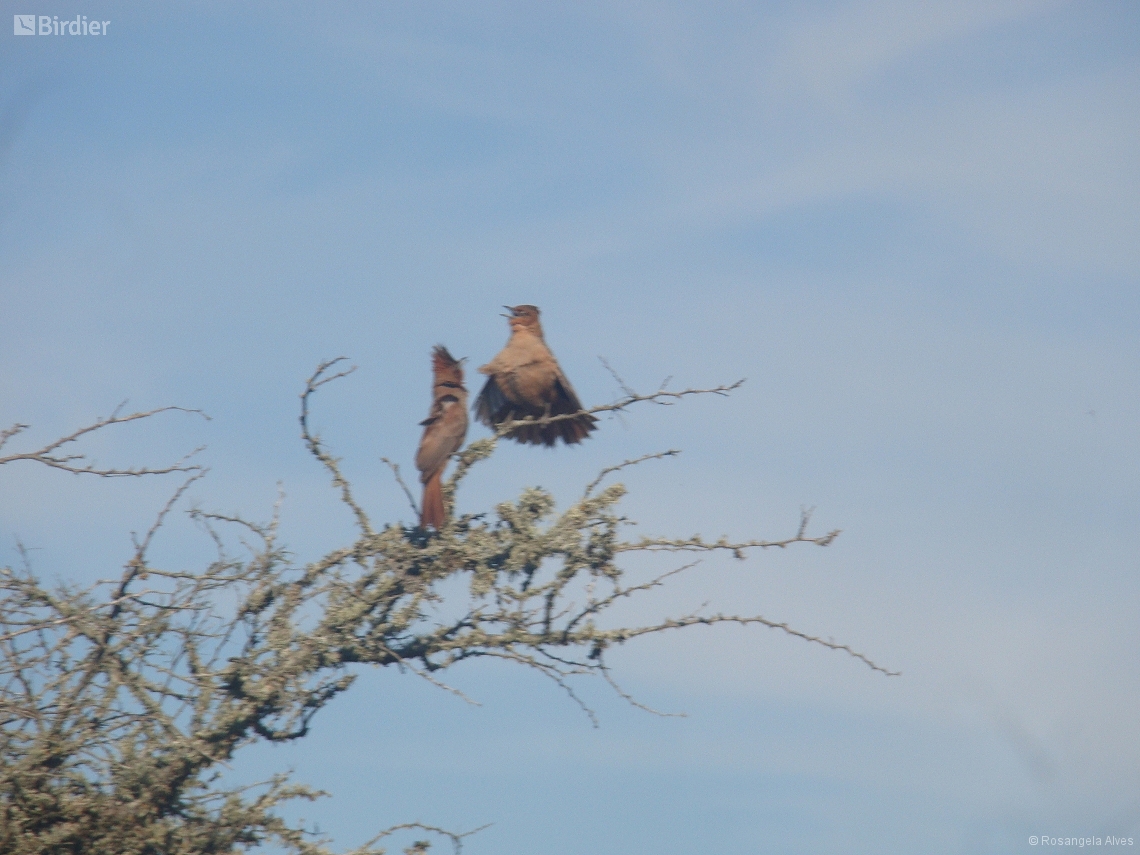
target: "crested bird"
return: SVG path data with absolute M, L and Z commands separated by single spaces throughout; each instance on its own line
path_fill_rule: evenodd
M 505 422 L 533 418 L 566 417 L 544 423 L 523 424 L 510 429 L 505 436 L 524 444 L 554 446 L 560 437 L 566 444 L 577 444 L 596 428 L 597 418 L 584 410 L 574 390 L 545 342 L 537 306 L 521 305 L 515 307 L 503 306 L 511 312 L 508 318 L 511 334 L 506 346 L 487 364 L 477 370 L 489 376 L 474 405 L 475 417 L 493 430 Z
M 433 384 L 432 389 L 432 402 L 428 417 L 420 423 L 424 429 L 415 460 L 423 487 L 421 526 L 441 529 L 446 518 L 441 486 L 442 473 L 451 455 L 460 448 L 465 438 L 468 424 L 467 409 L 467 391 L 463 384 L 462 360 L 455 360 L 444 346 L 436 345 L 432 353 Z

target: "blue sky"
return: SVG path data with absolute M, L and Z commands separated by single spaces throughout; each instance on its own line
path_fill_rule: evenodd
M 155 463 L 204 443 L 211 472 L 191 498 L 204 507 L 267 518 L 281 482 L 285 537 L 303 560 L 342 542 L 352 524 L 296 435 L 297 393 L 318 360 L 346 354 L 360 370 L 318 398 L 316 422 L 377 520 L 409 517 L 380 456 L 410 465 L 428 400 L 427 354 L 438 340 L 479 366 L 506 341 L 500 304 L 539 304 L 553 350 L 585 401 L 602 404 L 619 394 L 599 355 L 639 390 L 749 380 L 733 397 L 632 411 L 574 450 L 503 449 L 465 484 L 460 510 L 482 510 L 537 482 L 569 502 L 595 470 L 633 455 L 680 446 L 684 455 L 630 472 L 624 507 L 646 533 L 781 537 L 794 531 L 801 506 L 815 507 L 817 530 L 844 529 L 833 547 L 713 561 L 630 616 L 681 612 L 699 604 L 758 613 L 850 644 L 904 675 L 887 679 L 848 658 L 768 632 L 729 627 L 645 640 L 620 651 L 617 674 L 643 702 L 689 715 L 657 720 L 595 686 L 583 689 L 602 720 L 598 730 L 553 686 L 518 670 L 472 665 L 449 677 L 483 706 L 474 708 L 407 675 L 366 673 L 297 746 L 249 752 L 239 775 L 290 767 L 334 796 L 299 812 L 349 845 L 388 823 L 416 820 L 463 829 L 494 822 L 464 852 L 995 853 L 1030 851 L 1029 834 L 1140 836 L 1140 586 L 1135 538 L 1140 485 L 1140 8 L 1129 2 L 585 3 L 142 4 L 3 0 L 6 11 L 111 20 L 106 37 L 2 37 L 0 94 L 0 423 L 31 422 L 29 441 L 54 437 L 129 399 L 134 406 L 200 406 L 213 421 L 177 417 L 101 439 L 90 447 L 107 463 Z M 113 574 L 174 484 L 98 482 L 8 465 L 0 474 L 0 561 L 13 561 L 18 537 L 46 576 L 88 580 Z M 171 526 L 160 557 L 188 567 L 210 553 L 190 525 Z

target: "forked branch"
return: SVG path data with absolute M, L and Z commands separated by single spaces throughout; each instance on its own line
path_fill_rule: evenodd
M 183 472 L 193 473 L 203 471 L 203 466 L 188 462 L 205 448 L 197 448 L 171 465 L 157 468 L 145 467 L 103 467 L 90 460 L 85 452 L 65 453 L 64 449 L 87 435 L 114 426 L 150 418 L 168 412 L 179 412 L 198 415 L 209 421 L 209 417 L 200 410 L 171 406 L 121 415 L 126 404 L 125 400 L 111 414 L 35 450 L 0 457 L 0 465 L 25 460 L 40 463 L 49 467 L 77 474 L 93 475 L 101 477 L 132 477 Z M 29 428 L 27 424 L 16 424 L 0 432 L 0 449 L 10 440 Z
M 355 365 L 331 374 L 326 373 L 332 368 L 348 359 L 342 356 L 320 363 L 315 371 L 308 380 L 305 388 L 301 395 L 301 407 L 300 420 L 302 436 L 308 449 L 331 473 L 334 485 L 340 490 L 342 501 L 353 511 L 363 535 L 370 536 L 374 534 L 369 518 L 352 494 L 351 486 L 339 468 L 339 461 L 328 453 L 321 443 L 319 435 L 312 433 L 309 424 L 309 408 L 310 398 L 321 386 L 347 376 L 357 370 Z
M 638 403 L 653 403 L 663 406 L 671 406 L 678 400 L 689 396 L 708 394 L 726 396 L 745 382 L 743 378 L 733 383 L 702 389 L 686 389 L 678 391 L 669 391 L 663 388 L 649 394 L 640 394 L 626 387 L 622 387 L 626 394 L 614 402 L 589 408 L 585 412 L 595 414 L 610 412 L 619 413 Z M 581 417 L 579 412 L 504 421 L 497 426 L 495 433 L 496 438 L 503 437 L 523 425 L 545 425 Z

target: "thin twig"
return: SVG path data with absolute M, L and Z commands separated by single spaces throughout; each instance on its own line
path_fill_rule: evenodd
M 129 594 L 104 602 L 95 604 L 77 612 L 72 613 L 56 619 L 33 622 L 19 630 L 0 635 L 0 642 L 6 641 L 28 633 L 65 625 L 105 608 L 116 606 L 127 600 L 137 600 L 141 597 L 163 592 L 147 589 Z
M 124 469 L 114 468 L 100 468 L 95 462 L 89 462 L 86 454 L 81 453 L 60 455 L 55 453 L 63 447 L 78 440 L 84 436 L 111 426 L 148 418 L 167 412 L 180 412 L 198 415 L 207 420 L 211 418 L 200 410 L 171 406 L 132 413 L 124 416 L 119 414 L 127 402 L 123 401 L 108 417 L 101 417 L 94 422 L 48 444 L 38 450 L 0 457 L 0 465 L 22 460 L 28 460 L 68 472 L 106 477 L 133 477 L 181 472 L 201 472 L 204 468 L 199 464 L 186 465 L 188 461 L 203 450 L 204 446 L 197 448 L 169 466 L 160 468 L 134 467 Z M 22 424 L 16 424 L 0 433 L 0 448 L 10 439 L 30 426 Z
M 697 625 L 711 625 L 719 623 L 732 623 L 744 625 L 755 624 L 778 630 L 811 643 L 820 645 L 832 650 L 845 652 L 850 656 L 861 661 L 870 668 L 887 676 L 900 676 L 902 671 L 892 671 L 877 664 L 867 656 L 846 645 L 798 630 L 783 622 L 772 621 L 761 616 L 729 616 L 718 614 L 711 616 L 690 615 L 683 618 L 669 620 L 657 625 L 630 630 L 617 631 L 620 637 L 618 640 L 624 640 L 651 633 Z
M 664 712 L 648 706 L 638 701 L 631 695 L 623 690 L 611 675 L 610 670 L 604 663 L 601 654 L 598 658 L 598 670 L 606 681 L 617 694 L 634 707 L 660 717 L 687 718 L 688 714 L 683 712 L 677 713 Z
M 386 457 L 379 458 L 388 466 L 393 473 L 395 479 L 407 498 L 413 514 L 418 518 L 420 515 L 420 510 L 417 505 L 412 493 L 402 478 L 398 465 Z
M 605 357 L 599 356 L 599 360 L 605 368 L 611 375 L 623 392 L 628 396 L 636 396 L 637 393 L 632 389 L 609 363 Z
M 778 548 L 782 549 L 796 543 L 809 543 L 821 546 L 828 546 L 841 534 L 841 530 L 837 529 L 817 537 L 811 537 L 806 534 L 806 529 L 812 515 L 812 509 L 803 509 L 801 513 L 801 520 L 796 535 L 780 540 L 755 540 L 731 543 L 724 537 L 712 543 L 706 542 L 699 535 L 684 539 L 672 539 L 644 537 L 637 541 L 621 543 L 614 548 L 618 552 L 632 552 L 636 551 L 655 552 L 730 551 L 738 559 L 743 559 L 745 550 L 754 548 L 765 549 Z
M 426 671 L 415 666 L 387 645 L 380 642 L 379 646 L 388 653 L 401 665 L 436 687 L 453 694 L 473 706 L 481 707 L 483 705 L 468 696 L 460 690 L 445 683 L 433 677 Z
M 302 430 L 302 436 L 309 450 L 332 474 L 334 485 L 340 489 L 342 500 L 353 511 L 362 532 L 367 536 L 373 536 L 374 532 L 367 515 L 358 503 L 354 499 L 350 485 L 339 469 L 338 461 L 324 450 L 319 437 L 311 432 L 309 426 L 309 401 L 313 393 L 323 385 L 347 376 L 356 370 L 356 365 L 328 376 L 323 376 L 327 370 L 348 358 L 343 356 L 320 363 L 315 371 L 307 381 L 305 389 L 300 396 L 302 404 L 299 418 Z
M 583 494 L 584 497 L 588 497 L 595 487 L 597 487 L 606 475 L 651 459 L 660 459 L 678 455 L 682 452 L 678 449 L 671 449 L 663 452 L 649 453 L 636 458 L 626 460 L 619 464 L 602 469 L 596 478 L 588 484 Z
M 745 382 L 743 378 L 734 383 L 705 389 L 687 389 L 675 392 L 660 389 L 652 393 L 644 394 L 633 393 L 610 404 L 600 405 L 584 410 L 588 414 L 611 412 L 620 413 L 637 403 L 649 402 L 664 406 L 671 406 L 677 400 L 691 395 L 710 394 L 726 396 Z M 529 425 L 546 425 L 568 420 L 581 418 L 582 411 L 577 412 L 504 421 L 496 426 L 495 437 L 503 437 L 522 426 Z
M 469 831 L 460 833 L 451 832 L 438 827 L 417 822 L 405 823 L 392 826 L 382 831 L 365 844 L 365 848 L 369 847 L 383 839 L 390 836 L 398 831 L 416 829 L 436 834 L 448 838 L 451 842 L 457 855 L 462 852 L 462 839 L 471 836 L 491 827 L 494 823 L 489 823 Z

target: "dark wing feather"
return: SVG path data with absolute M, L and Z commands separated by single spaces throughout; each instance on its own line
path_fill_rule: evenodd
M 580 412 L 583 408 L 573 388 L 567 378 L 559 371 L 554 378 L 554 398 L 551 410 L 554 415 Z
M 548 426 L 549 434 L 548 444 L 552 446 L 559 435 L 567 444 L 575 444 L 586 438 L 590 432 L 595 429 L 597 420 L 595 416 L 585 412 L 573 388 L 567 379 L 559 372 L 555 379 L 555 398 L 551 408 L 551 415 L 579 413 L 577 418 L 559 421 Z
M 509 402 L 499 387 L 495 377 L 490 376 L 475 401 L 473 408 L 477 420 L 493 429 L 497 423 L 504 420 L 503 415 L 504 411 L 509 410 Z
M 560 437 L 568 444 L 577 444 L 595 429 L 596 417 L 584 412 L 577 395 L 567 379 L 558 370 L 553 381 L 553 399 L 550 404 L 549 415 L 566 415 L 579 413 L 578 418 L 561 420 L 551 424 L 524 424 L 513 429 L 507 434 L 509 438 L 524 444 L 554 446 Z M 473 407 L 476 418 L 485 425 L 493 429 L 504 422 L 544 416 L 546 408 L 537 409 L 514 403 L 505 395 L 496 377 L 491 375 L 486 382 Z M 511 377 L 503 377 L 504 382 L 510 382 Z

